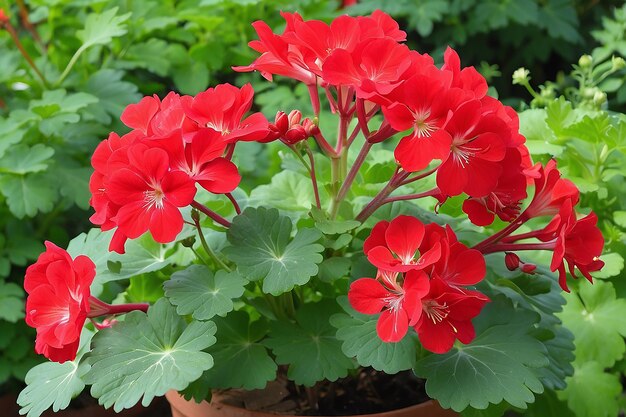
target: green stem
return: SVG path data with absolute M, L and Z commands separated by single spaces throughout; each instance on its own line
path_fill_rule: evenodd
M 78 59 L 86 49 L 83 44 L 81 45 L 71 58 L 63 72 L 57 81 L 54 83 L 54 87 L 58 87 L 65 79 L 69 74 L 71 70 L 76 63 Z
M 231 272 L 231 268 L 226 265 L 212 250 L 208 244 L 203 233 L 199 220 L 197 216 L 192 216 L 201 242 L 201 244 L 208 256 L 215 262 L 218 267 L 220 267 L 228 272 Z

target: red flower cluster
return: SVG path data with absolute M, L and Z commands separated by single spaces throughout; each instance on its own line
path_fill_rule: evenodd
M 520 203 L 526 196 L 526 177 L 523 169 L 530 167 L 530 158 L 519 130 L 519 121 L 515 111 L 487 95 L 487 82 L 473 67 L 461 68 L 459 56 L 449 47 L 445 54 L 443 67 L 437 68 L 430 56 L 417 53 L 401 43 L 406 36 L 395 21 L 378 10 L 368 17 L 341 16 L 329 24 L 314 20 L 305 21 L 296 13 L 282 13 L 287 23 L 283 34 L 274 34 L 263 21 L 253 24 L 260 39 L 249 44 L 262 55 L 248 67 L 236 67 L 240 71 L 258 70 L 270 81 L 273 75 L 282 75 L 302 81 L 312 88 L 320 85 L 326 90 L 334 110 L 346 116 L 359 109 L 359 100 L 365 103 L 362 108 L 381 108 L 386 120 L 377 132 L 392 130 L 388 135 L 372 135 L 367 140 L 378 141 L 390 136 L 397 131 L 410 131 L 395 148 L 395 158 L 405 172 L 415 172 L 425 169 L 434 160 L 442 161 L 437 171 L 437 184 L 441 193 L 441 200 L 464 193 L 471 197 L 463 207 L 473 222 L 479 225 L 490 224 L 496 215 L 508 222 L 519 213 Z M 311 98 L 316 106 L 315 91 Z M 367 115 L 359 114 L 360 119 L 367 119 Z M 352 104 L 356 97 L 357 105 Z
M 24 283 L 24 287 L 28 295 L 26 306 L 26 324 L 37 329 L 36 344 L 35 348 L 36 352 L 50 359 L 61 363 L 75 358 L 79 345 L 81 331 L 90 311 L 89 299 L 90 295 L 90 286 L 95 276 L 95 265 L 87 256 L 78 256 L 73 260 L 66 251 L 49 242 L 45 242 L 46 251 L 40 255 L 36 263 L 27 268 Z
M 432 352 L 443 353 L 451 349 L 455 340 L 470 343 L 476 335 L 471 320 L 478 315 L 488 299 L 483 293 L 466 288 L 480 282 L 486 274 L 485 262 L 481 253 L 460 243 L 451 229 L 432 224 L 424 225 L 415 217 L 400 215 L 390 222 L 382 221 L 377 224 L 364 244 L 364 251 L 371 263 L 378 268 L 377 278 L 361 278 L 351 283 L 348 298 L 354 309 L 364 314 L 381 314 L 378 320 L 377 333 L 384 342 L 397 342 L 403 338 L 411 325 L 416 330 L 423 346 Z
M 260 112 L 245 117 L 252 105 L 253 93 L 251 85 L 246 85 L 240 89 L 228 84 L 222 84 L 192 97 L 171 93 L 161 101 L 158 97 L 146 97 L 136 104 L 129 105 L 120 118 L 133 131 L 121 137 L 114 133 L 99 145 L 92 157 L 94 172 L 90 181 L 92 196 L 90 203 L 96 212 L 90 219 L 104 230 L 116 229 L 109 249 L 123 253 L 126 239 L 137 238 L 148 230 L 156 241 L 166 243 L 174 240 L 183 227 L 183 219 L 180 209 L 191 204 L 196 193 L 196 183 L 212 193 L 228 193 L 234 190 L 240 182 L 240 176 L 236 166 L 230 161 L 227 149 L 239 141 L 264 141 L 272 139 L 268 121 Z

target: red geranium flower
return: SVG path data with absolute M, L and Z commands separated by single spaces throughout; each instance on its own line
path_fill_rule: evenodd
M 430 281 L 430 292 L 422 298 L 422 313 L 419 321 L 415 326 L 422 346 L 432 352 L 442 354 L 450 350 L 457 339 L 464 344 L 470 343 L 475 338 L 475 330 L 471 320 L 478 315 L 484 306 L 490 299 L 481 292 L 457 289 L 447 285 L 442 279 L 434 277 Z
M 162 243 L 172 242 L 183 228 L 183 219 L 179 209 L 188 205 L 192 202 L 196 192 L 194 181 L 184 172 L 169 170 L 169 159 L 167 154 L 164 150 L 157 148 L 150 148 L 144 144 L 140 143 L 131 146 L 128 150 L 129 165 L 114 172 L 110 177 L 107 194 L 113 203 L 119 206 L 117 213 L 112 219 L 117 225 L 119 231 L 129 238 L 133 239 L 138 237 L 149 230 L 156 241 Z
M 192 98 L 189 96 L 181 96 L 171 91 L 162 101 L 156 95 L 145 97 L 137 103 L 128 105 L 122 114 L 120 118 L 124 124 L 140 132 L 145 136 L 165 136 L 181 128 L 185 137 L 194 133 L 199 127 L 195 122 L 186 116 L 182 104 L 184 102 L 189 102 Z
M 202 129 L 195 134 L 189 143 L 185 143 L 180 130 L 165 138 L 153 139 L 150 142 L 163 149 L 168 153 L 170 169 L 186 172 L 185 173 L 208 191 L 218 194 L 231 192 L 236 188 L 241 179 L 236 166 L 230 161 L 222 157 L 227 144 L 220 133 L 212 129 Z
M 561 178 L 561 174 L 557 168 L 557 164 L 555 160 L 550 160 L 543 168 L 539 162 L 529 171 L 529 175 L 534 177 L 535 191 L 532 201 L 522 215 L 525 220 L 536 217 L 551 215 L 558 213 L 561 207 L 566 201 L 570 202 L 572 207 L 578 203 L 579 199 L 579 191 L 572 181 Z
M 351 284 L 348 294 L 348 298 L 353 308 L 362 314 L 376 314 L 382 312 L 377 323 L 377 335 L 385 342 L 398 342 L 404 337 L 410 324 L 417 323 L 422 313 L 421 300 L 429 291 L 429 281 L 427 275 L 421 271 L 409 271 L 404 276 L 404 282 L 400 285 L 397 281 L 398 272 L 379 271 L 379 279 L 361 278 Z
M 376 224 L 371 233 L 364 243 L 364 251 L 371 263 L 380 269 L 387 271 L 402 272 L 413 270 L 423 269 L 436 262 L 441 257 L 441 243 L 437 241 L 430 247 L 421 249 L 418 253 L 425 234 L 425 227 L 421 221 L 412 216 L 400 215 L 390 222 L 382 221 Z
M 526 192 L 527 178 L 524 173 L 522 157 L 518 148 L 508 148 L 505 157 L 500 163 L 502 170 L 496 188 L 485 197 L 471 198 L 467 199 L 463 204 L 463 209 L 472 223 L 478 226 L 485 226 L 493 223 L 496 215 L 503 221 L 513 221 L 520 213 L 521 202 L 528 196 Z
M 45 241 L 46 251 L 40 255 L 36 263 L 28 267 L 25 274 L 24 287 L 28 295 L 26 303 L 26 323 L 37 330 L 36 344 L 35 349 L 37 353 L 42 354 L 51 360 L 61 363 L 75 359 L 79 345 L 81 331 L 90 311 L 89 301 L 90 295 L 90 286 L 95 276 L 95 265 L 88 257 L 80 255 L 73 260 L 67 252 L 50 242 Z
M 545 229 L 545 233 L 539 235 L 538 238 L 543 241 L 554 241 L 555 245 L 550 270 L 559 272 L 559 284 L 564 291 L 569 292 L 566 280 L 565 260 L 572 276 L 576 278 L 575 267 L 579 270 L 588 281 L 592 282 L 591 272 L 600 270 L 604 266 L 604 262 L 599 259 L 604 245 L 604 238 L 597 225 L 597 215 L 593 212 L 581 219 L 577 219 L 576 213 L 573 209 L 571 200 L 566 200 L 561 206 L 560 211 Z
M 453 76 L 451 86 L 460 88 L 473 93 L 475 98 L 480 99 L 486 96 L 488 86 L 484 77 L 473 67 L 468 67 L 461 69 L 459 56 L 452 48 L 448 47 L 444 54 L 444 64 L 441 69 L 444 71 L 449 71 Z
M 442 242 L 442 254 L 440 259 L 433 265 L 431 274 L 436 276 L 450 286 L 457 288 L 478 284 L 486 276 L 486 263 L 483 255 L 480 251 L 469 248 L 458 240 L 451 228 L 448 225 L 445 230 L 445 242 Z
M 382 38 L 362 42 L 355 47 L 353 51 L 342 49 L 337 49 L 325 59 L 322 69 L 323 78 L 325 82 L 337 86 L 341 85 L 354 87 L 358 98 L 370 99 L 377 94 L 387 94 L 402 82 L 401 76 L 411 64 L 410 51 L 407 47 L 389 38 Z
M 250 84 L 244 85 L 241 89 L 229 84 L 220 84 L 196 95 L 192 100 L 181 102 L 186 114 L 203 128 L 209 128 L 221 133 L 224 141 L 230 142 L 243 141 L 263 141 L 270 133 L 267 119 L 259 112 L 253 114 L 244 119 L 244 115 L 251 109 L 252 105 L 254 92 Z
M 437 185 L 444 194 L 451 196 L 460 195 L 463 191 L 472 197 L 484 197 L 494 190 L 497 184 L 503 168 L 499 162 L 505 157 L 507 139 L 510 135 L 504 124 L 495 115 L 485 114 L 479 100 L 470 100 L 460 105 L 446 124 L 444 128 L 451 138 L 451 146 L 449 154 L 438 170 L 437 175 Z

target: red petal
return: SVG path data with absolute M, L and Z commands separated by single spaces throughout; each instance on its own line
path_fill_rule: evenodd
M 373 228 L 369 237 L 365 241 L 363 245 L 363 252 L 367 255 L 370 250 L 375 247 L 380 246 L 386 246 L 385 233 L 389 225 L 389 222 L 385 220 L 378 222 Z
M 153 210 L 150 220 L 149 229 L 155 241 L 162 243 L 168 243 L 174 241 L 183 228 L 183 219 L 181 214 L 177 207 L 166 202 L 161 209 L 157 209 Z
M 352 307 L 357 311 L 363 314 L 375 314 L 380 312 L 386 305 L 385 299 L 392 295 L 390 292 L 384 288 L 380 282 L 371 278 L 361 278 L 351 283 L 348 293 L 348 299 Z
M 468 181 L 468 177 L 466 169 L 459 164 L 455 162 L 453 157 L 451 154 L 438 169 L 436 179 L 437 185 L 441 190 L 443 194 L 450 196 L 455 196 L 461 194 L 466 186 Z
M 395 342 L 399 342 L 406 334 L 408 330 L 408 319 L 406 311 L 402 308 L 397 309 L 399 310 L 391 310 L 389 309 L 382 312 L 378 320 L 376 328 L 378 335 L 383 341 L 388 343 Z
M 224 158 L 218 158 L 204 165 L 199 173 L 194 178 L 202 187 L 211 192 L 217 194 L 224 193 L 228 193 L 234 190 L 238 185 L 241 179 L 236 166 L 232 162 L 227 160 Z
M 388 248 L 399 256 L 403 263 L 407 264 L 412 260 L 422 241 L 425 233 L 425 228 L 422 222 L 416 218 L 411 216 L 401 215 L 391 221 L 385 233 L 385 238 Z

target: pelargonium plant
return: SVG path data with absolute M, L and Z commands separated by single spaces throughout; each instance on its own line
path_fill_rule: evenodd
M 46 250 L 26 272 L 27 323 L 37 329 L 36 351 L 53 361 L 32 369 L 19 400 L 23 412 L 35 417 L 48 407 L 62 408 L 87 385 L 102 405 L 120 410 L 175 390 L 201 401 L 217 389 L 259 389 L 282 377 L 306 388 L 313 409 L 325 381 L 336 381 L 370 368 L 390 375 L 410 369 L 426 380 L 426 393 L 447 409 L 484 408 L 496 403 L 524 409 L 545 388 L 562 389 L 572 370 L 573 337 L 557 318 L 570 279 L 602 269 L 603 238 L 593 212 L 582 217 L 576 210 L 580 191 L 559 173 L 556 160 L 532 163 L 515 111 L 488 94 L 487 81 L 472 67 L 462 68 L 456 51 L 448 48 L 439 67 L 430 56 L 409 49 L 404 43 L 406 35 L 392 18 L 379 11 L 367 17 L 340 16 L 329 24 L 284 12 L 285 32 L 275 33 L 263 22 L 253 23 L 259 38 L 249 44 L 261 55 L 248 66 L 233 68 L 240 72 L 258 71 L 264 78 L 287 77 L 304 84 L 310 94 L 311 109 L 278 109 L 274 121 L 253 110 L 253 87 L 220 84 L 194 96 L 147 97 L 125 109 L 120 118 L 131 132 L 111 135 L 94 150 L 90 183 L 93 230 L 74 239 L 66 250 L 46 241 Z M 248 193 L 239 187 L 247 146 L 242 142 L 257 142 L 282 156 L 283 164 L 269 184 L 258 185 Z

